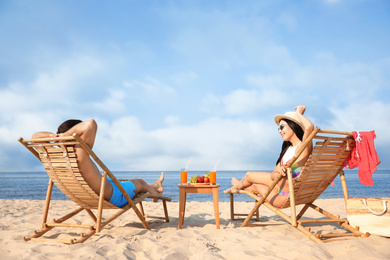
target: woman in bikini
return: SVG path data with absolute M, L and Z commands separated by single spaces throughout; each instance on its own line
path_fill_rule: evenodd
M 273 191 L 269 195 L 266 200 L 276 207 L 281 207 L 285 202 L 289 196 L 286 171 L 287 172 L 286 166 L 289 160 L 293 157 L 296 150 L 300 148 L 313 130 L 314 127 L 310 120 L 303 115 L 306 107 L 301 105 L 294 108 L 296 111 L 292 112 L 288 112 L 283 115 L 279 115 L 275 116 L 275 123 L 279 126 L 278 131 L 283 140 L 282 149 L 273 172 L 247 172 L 245 176 L 240 180 L 233 178 L 232 183 L 233 186 L 226 191 L 239 190 L 246 190 L 263 195 L 271 185 L 273 181 L 277 176 L 280 173 L 283 177 Z M 303 166 L 307 160 L 312 151 L 312 144 L 310 142 L 292 166 L 292 173 L 294 179 L 298 177 Z

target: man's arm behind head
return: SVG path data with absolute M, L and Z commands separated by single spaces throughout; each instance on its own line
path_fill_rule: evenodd
M 75 133 L 78 135 L 92 148 L 94 144 L 97 131 L 97 125 L 94 119 L 88 119 L 90 120 L 82 121 L 78 120 L 80 121 L 78 123 L 74 122 L 72 123 L 76 123 L 70 129 L 63 133 L 61 133 L 61 136 L 70 136 L 74 134 Z M 63 124 L 67 122 L 66 120 Z
M 34 139 L 49 138 L 55 137 L 55 134 L 51 132 L 48 132 L 44 131 L 42 132 L 38 132 L 33 134 L 31 138 Z

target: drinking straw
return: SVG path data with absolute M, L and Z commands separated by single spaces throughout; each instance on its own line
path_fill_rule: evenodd
M 191 157 L 187 162 L 186 164 L 185 171 L 187 171 L 188 166 L 191 165 Z
M 215 165 L 214 170 L 215 173 L 216 171 L 217 165 L 219 164 L 221 160 L 219 158 Z

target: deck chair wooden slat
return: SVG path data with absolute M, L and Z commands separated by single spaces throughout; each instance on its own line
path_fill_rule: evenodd
M 164 217 L 153 217 L 169 222 L 169 220 L 166 202 L 172 199 L 162 196 L 158 196 L 147 193 L 139 194 L 132 200 L 113 174 L 79 136 L 75 134 L 69 137 L 46 138 L 25 140 L 19 137 L 19 142 L 23 144 L 29 151 L 41 161 L 50 178 L 48 186 L 44 211 L 42 220 L 41 231 L 35 231 L 33 235 L 23 240 L 27 241 L 31 240 L 40 241 L 54 240 L 49 238 L 42 238 L 44 234 L 56 227 L 75 227 L 89 230 L 85 233 L 81 233 L 80 238 L 76 238 L 68 240 L 58 239 L 54 239 L 67 244 L 82 243 L 109 223 L 127 211 L 132 209 L 136 214 L 145 228 L 150 229 L 145 219 L 145 214 L 142 207 L 142 200 L 149 199 L 161 200 L 163 204 Z M 87 183 L 80 172 L 77 161 L 76 146 L 83 148 L 103 171 L 102 180 L 110 177 L 124 195 L 129 203 L 120 208 L 104 200 L 104 180 L 101 185 L 100 196 L 93 191 Z M 53 185 L 55 185 L 72 201 L 79 205 L 79 208 L 56 220 L 52 223 L 47 222 Z M 86 211 L 93 221 L 93 225 L 66 223 L 65 222 L 84 210 Z M 102 213 L 108 209 L 116 209 L 115 213 L 104 219 Z M 140 205 L 141 212 L 136 205 Z M 91 211 L 95 210 L 96 214 Z
M 348 220 L 340 218 L 313 204 L 315 201 L 333 181 L 338 176 L 340 175 L 345 201 L 348 197 L 347 187 L 343 170 L 345 162 L 350 154 L 355 143 L 350 132 L 346 132 L 325 130 L 316 127 L 308 139 L 304 143 L 302 148 L 296 153 L 287 166 L 287 172 L 290 195 L 287 200 L 280 208 L 276 208 L 266 200 L 271 191 L 277 188 L 278 183 L 283 177 L 280 175 L 275 179 L 266 193 L 262 196 L 246 191 L 234 191 L 226 192 L 230 194 L 231 212 L 231 216 L 232 220 L 237 220 L 236 216 L 242 216 L 246 214 L 239 214 L 234 212 L 234 194 L 245 194 L 255 199 L 256 205 L 246 217 L 241 227 L 252 226 L 250 222 L 254 216 L 258 216 L 259 208 L 262 204 L 277 214 L 314 241 L 321 243 L 330 241 L 331 238 L 337 238 L 349 236 L 362 237 L 369 237 L 368 233 L 364 234 L 360 232 L 358 227 L 353 227 L 349 225 Z M 344 234 L 313 234 L 309 229 L 303 226 L 309 223 L 334 223 L 339 224 L 348 231 Z M 304 166 L 297 180 L 293 181 L 291 166 L 310 142 L 312 140 L 314 145 L 312 153 Z M 309 208 L 313 209 L 323 214 L 327 219 L 301 219 Z M 279 210 L 285 208 L 291 208 L 291 212 L 290 216 Z M 296 215 L 296 208 L 299 204 L 303 206 L 299 213 Z M 262 223 L 261 226 L 267 225 Z

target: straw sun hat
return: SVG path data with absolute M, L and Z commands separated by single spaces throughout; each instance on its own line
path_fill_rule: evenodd
M 274 118 L 275 121 L 278 126 L 280 122 L 280 120 L 287 119 L 292 121 L 296 123 L 304 130 L 306 130 L 305 129 L 301 121 L 297 115 L 298 114 L 294 111 L 291 112 L 287 112 L 283 115 L 276 115 Z

